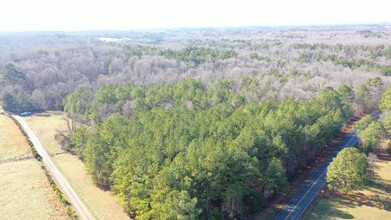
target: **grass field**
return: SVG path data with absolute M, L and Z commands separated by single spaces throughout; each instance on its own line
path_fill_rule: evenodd
M 65 115 L 59 112 L 51 112 L 47 113 L 42 113 L 33 115 L 28 117 L 23 117 L 38 138 L 49 154 L 56 154 L 64 152 L 61 147 L 57 142 L 54 137 L 57 132 L 56 129 L 58 128 L 64 130 L 66 127 L 65 121 L 62 119 Z
M 123 211 L 119 204 L 118 198 L 113 195 L 108 191 L 102 190 L 95 186 L 86 171 L 84 164 L 76 156 L 66 153 L 54 155 L 52 158 L 54 162 L 63 174 L 68 180 L 76 192 L 88 207 L 94 216 L 98 219 L 130 219 Z M 57 112 L 50 112 L 50 113 L 38 115 L 34 115 L 30 117 L 26 117 L 26 121 L 41 141 L 44 147 L 53 154 L 62 152 L 61 147 L 55 139 L 56 129 L 62 130 L 66 128 L 66 123 L 62 118 L 65 114 Z
M 348 196 L 340 195 L 331 196 L 329 199 L 324 198 L 320 199 L 314 207 L 303 219 L 309 220 L 312 219 L 362 219 L 368 220 L 372 219 L 376 220 L 385 219 L 391 219 L 391 161 L 380 161 L 375 163 L 374 174 L 368 186 L 363 189 L 364 190 L 357 191 L 352 195 Z
M 3 160 L 17 157 L 32 152 L 26 140 L 19 129 L 16 125 L 11 118 L 3 114 L 0 114 L 0 160 Z
M 100 189 L 94 185 L 90 177 L 86 171 L 83 162 L 76 157 L 72 155 L 68 154 L 62 154 L 60 155 L 56 155 L 53 159 L 56 164 L 60 170 L 67 178 L 70 183 L 77 193 L 82 199 L 86 204 L 92 213 L 99 219 L 129 219 L 125 213 L 121 209 L 118 198 L 112 195 L 110 191 L 105 191 Z
M 28 159 L 21 161 L 15 161 L 0 163 L 0 219 L 68 219 L 63 207 L 58 200 L 53 191 L 41 167 L 39 162 L 34 159 Z M 7 115 L 0 114 L 0 160 L 16 158 L 31 152 L 31 150 L 26 140 L 17 126 Z
M 29 159 L 29 160 L 10 162 L 0 164 L 0 219 L 49 219 L 69 219 L 62 205 L 58 200 L 53 191 L 43 171 L 40 166 L 39 162 L 34 159 Z

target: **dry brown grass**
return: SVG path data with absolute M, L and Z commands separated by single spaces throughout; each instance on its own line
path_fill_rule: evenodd
M 26 140 L 19 129 L 13 121 L 8 115 L 0 114 L 0 160 L 6 160 L 4 159 L 14 158 L 22 155 L 31 152 L 31 150 Z
M 43 219 L 69 219 L 62 205 L 56 197 L 41 167 L 39 162 L 33 159 L 23 161 L 11 162 L 0 164 L 0 219 Z
M 57 132 L 56 128 L 63 130 L 66 128 L 66 125 L 62 119 L 65 115 L 59 112 L 50 112 L 46 113 L 35 114 L 28 117 L 23 117 L 38 138 L 49 154 L 56 154 L 65 152 L 61 148 L 60 144 L 54 138 Z
M 120 206 L 118 198 L 113 195 L 108 191 L 102 190 L 95 186 L 87 172 L 84 164 L 76 156 L 66 153 L 58 154 L 52 157 L 54 162 L 64 176 L 67 178 L 71 185 L 79 196 L 85 203 L 92 213 L 97 219 L 129 219 Z M 45 149 L 49 151 L 52 154 L 64 152 L 61 148 L 60 144 L 55 140 L 56 129 L 64 130 L 66 127 L 66 122 L 62 119 L 65 115 L 59 112 L 50 112 L 46 114 L 36 115 L 26 118 L 26 121 L 41 141 Z

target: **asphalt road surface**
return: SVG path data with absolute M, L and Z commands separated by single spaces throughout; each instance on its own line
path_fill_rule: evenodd
M 325 179 L 327 167 L 332 160 L 332 158 L 336 156 L 339 151 L 346 147 L 352 147 L 358 142 L 358 138 L 355 132 L 352 132 L 339 144 L 337 148 L 322 165 L 318 170 L 314 172 L 314 173 L 309 180 L 307 180 L 306 184 L 300 188 L 298 192 L 293 197 L 274 219 L 277 220 L 295 220 L 300 218 L 300 217 L 311 203 L 323 186 L 326 181 Z
M 335 156 L 344 148 L 349 147 L 353 147 L 357 143 L 359 139 L 354 131 L 353 131 L 340 143 L 334 152 L 330 154 L 328 158 L 322 165 L 318 170 L 317 169 L 303 187 L 302 186 L 299 190 L 294 196 L 278 214 L 273 220 L 295 220 L 299 219 L 304 212 L 311 203 L 326 182 L 326 174 L 327 168 L 330 163 Z M 373 120 L 377 120 L 379 118 L 380 112 L 378 112 L 373 115 Z
M 54 178 L 60 188 L 65 194 L 70 202 L 75 208 L 78 214 L 82 219 L 87 220 L 91 220 L 95 219 L 91 214 L 85 205 L 80 199 L 68 182 L 64 177 L 59 171 L 52 161 L 50 157 L 38 139 L 24 120 L 21 116 L 12 115 L 21 125 L 23 129 L 27 134 L 31 141 L 34 145 L 37 151 L 42 158 L 42 160 Z

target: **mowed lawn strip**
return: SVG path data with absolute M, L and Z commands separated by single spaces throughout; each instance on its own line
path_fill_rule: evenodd
M 25 138 L 22 133 L 14 122 L 9 116 L 0 113 L 0 161 L 3 160 L 14 158 L 21 156 L 27 153 L 31 153 L 31 150 Z
M 369 185 L 362 190 L 356 191 L 350 196 L 340 195 L 332 196 L 328 199 L 323 198 L 319 200 L 311 212 L 303 218 L 307 220 L 314 219 L 361 219 L 370 220 L 391 219 L 391 161 L 379 160 L 381 161 L 375 163 L 374 170 L 374 175 L 371 179 Z
M 70 219 L 67 215 L 62 205 L 57 198 L 42 169 L 39 162 L 34 159 L 27 159 L 29 160 L 1 163 L 0 168 L 0 219 L 14 220 L 25 219 L 38 219 L 42 220 L 49 219 Z
M 119 204 L 119 200 L 116 196 L 112 195 L 110 191 L 105 191 L 95 186 L 92 181 L 86 170 L 84 163 L 75 156 L 67 153 L 52 156 L 52 159 L 60 171 L 67 179 L 76 192 L 97 219 L 129 219 Z M 46 149 L 52 152 L 63 152 L 59 143 L 55 139 L 56 129 L 66 130 L 66 122 L 62 119 L 65 115 L 59 112 L 49 112 L 51 113 L 40 115 L 29 116 L 26 121 L 40 140 L 44 140 L 46 141 L 41 141 L 45 149 Z

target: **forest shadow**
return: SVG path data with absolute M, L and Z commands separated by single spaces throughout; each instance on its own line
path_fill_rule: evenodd
M 390 194 L 391 192 L 391 181 L 387 180 L 373 180 L 369 181 L 368 187 L 365 188 L 370 191 L 374 191 L 378 193 L 383 193 L 385 192 Z
M 354 219 L 354 216 L 348 213 L 343 211 L 336 208 L 332 208 L 328 211 L 330 211 L 328 215 L 328 217 L 332 218 L 343 219 Z
M 324 203 L 315 209 L 318 209 L 318 211 L 311 211 L 310 214 L 307 215 L 303 218 L 301 219 L 305 220 L 322 219 L 327 216 L 327 219 L 354 219 L 354 216 L 350 214 L 345 211 L 343 211 L 338 208 L 339 206 L 332 205 L 332 203 L 327 202 L 325 203 Z
M 341 195 L 341 194 L 337 196 L 341 204 L 344 206 L 352 208 L 356 207 L 365 206 L 373 207 L 378 209 L 383 210 L 391 211 L 391 201 L 389 197 L 381 194 L 385 194 L 383 193 L 385 192 L 379 191 L 384 188 L 390 187 L 390 185 L 386 186 L 384 186 L 384 184 L 377 183 L 373 183 L 372 187 L 367 187 L 369 188 L 365 189 L 375 194 L 373 195 L 366 195 L 360 192 L 349 195 Z M 378 186 L 378 188 L 375 187 Z

